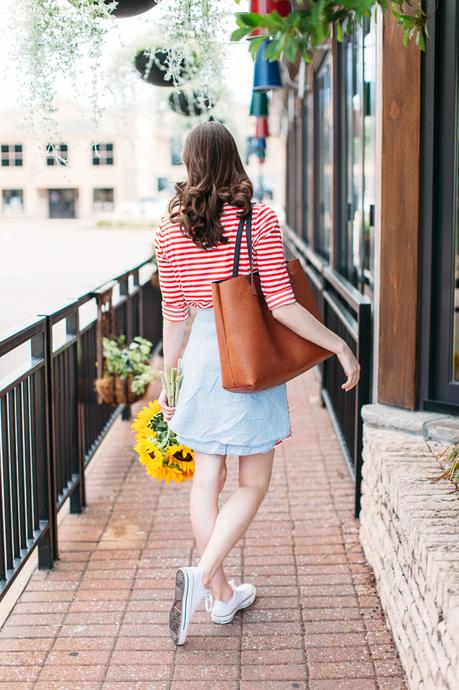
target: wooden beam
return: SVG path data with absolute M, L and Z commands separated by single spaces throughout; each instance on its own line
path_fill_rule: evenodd
M 420 51 L 412 41 L 406 49 L 402 42 L 402 31 L 387 12 L 383 22 L 382 79 L 382 101 L 380 265 L 378 399 L 382 402 L 410 409 L 416 407 L 416 374 L 420 217 L 420 127 L 421 105 L 421 74 Z

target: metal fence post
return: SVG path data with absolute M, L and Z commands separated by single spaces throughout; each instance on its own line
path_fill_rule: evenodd
M 81 442 L 81 436 L 80 432 L 82 420 L 81 421 L 79 374 L 79 365 L 78 363 L 80 351 L 79 322 L 78 304 L 74 311 L 66 317 L 66 334 L 76 338 L 75 349 L 75 357 L 73 374 L 75 383 L 74 387 L 70 392 L 70 408 L 69 412 L 73 417 L 72 431 L 74 431 L 72 441 L 72 455 L 71 466 L 72 474 L 76 474 L 79 478 L 76 486 L 70 497 L 70 513 L 81 513 L 82 509 L 85 504 L 85 470 Z
M 38 493 L 38 515 L 40 522 L 44 521 L 48 522 L 48 530 L 40 542 L 38 549 L 38 560 L 39 568 L 49 568 L 58 556 L 57 513 L 57 508 L 55 486 L 55 466 L 53 436 L 52 352 L 52 337 L 50 319 L 45 316 L 45 326 L 43 331 L 31 338 L 31 352 L 32 360 L 36 359 L 43 360 L 43 366 L 39 371 L 33 386 L 33 408 L 35 412 L 33 434 L 37 463 Z

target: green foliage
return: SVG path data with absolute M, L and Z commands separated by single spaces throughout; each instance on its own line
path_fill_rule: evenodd
M 455 443 L 449 447 L 442 453 L 437 458 L 442 467 L 442 471 L 440 475 L 434 477 L 433 481 L 438 481 L 446 479 L 452 483 L 455 491 L 459 491 L 459 443 Z
M 148 362 L 151 355 L 153 345 L 150 341 L 139 336 L 135 337 L 129 345 L 126 344 L 126 336 L 123 334 L 112 339 L 105 337 L 102 340 L 105 367 L 104 376 L 116 375 L 123 379 L 129 376 L 133 377 L 131 386 L 133 393 L 143 393 L 144 389 L 155 379 L 155 373 Z
M 305 0 L 301 3 L 305 8 L 292 11 L 287 17 L 281 17 L 277 11 L 265 15 L 249 12 L 237 13 L 236 18 L 238 28 L 232 33 L 231 40 L 238 41 L 249 35 L 254 28 L 263 28 L 263 34 L 250 40 L 250 53 L 255 56 L 261 43 L 268 38 L 271 39 L 265 50 L 266 59 L 275 60 L 284 55 L 288 61 L 294 62 L 298 54 L 307 62 L 311 61 L 315 50 L 331 36 L 341 42 L 345 35 L 351 33 L 357 25 L 361 25 L 371 17 L 376 7 L 384 12 L 391 11 L 397 22 L 402 26 L 405 47 L 413 38 L 421 50 L 425 50 L 425 39 L 428 35 L 426 26 L 427 14 L 423 11 L 419 0 L 342 0 L 338 2 L 331 0 Z

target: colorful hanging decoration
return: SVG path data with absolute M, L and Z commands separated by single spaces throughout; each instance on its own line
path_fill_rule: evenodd
M 255 129 L 255 137 L 260 138 L 268 138 L 269 134 L 268 118 L 265 116 L 261 116 L 256 118 Z
M 253 92 L 251 102 L 249 114 L 252 116 L 260 117 L 261 116 L 268 116 L 268 97 L 266 92 L 257 91 L 259 92 Z
M 257 53 L 254 70 L 254 74 L 253 91 L 256 92 L 260 91 L 264 92 L 276 89 L 282 88 L 282 84 L 279 61 L 276 60 L 272 61 L 266 59 L 264 55 L 266 47 L 269 41 L 265 40 L 260 46 Z

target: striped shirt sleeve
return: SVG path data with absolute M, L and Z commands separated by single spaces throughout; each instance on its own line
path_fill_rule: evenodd
M 270 208 L 264 205 L 258 212 L 255 221 L 253 245 L 260 279 L 260 283 L 267 305 L 270 310 L 296 301 L 286 266 L 281 228 L 276 213 Z
M 161 222 L 154 237 L 153 244 L 155 252 L 158 269 L 158 274 L 162 298 L 162 313 L 164 318 L 171 321 L 180 321 L 185 320 L 188 316 L 188 306 L 185 301 L 180 281 L 176 273 L 172 264 L 168 258 L 164 245 L 163 232 L 163 227 Z

